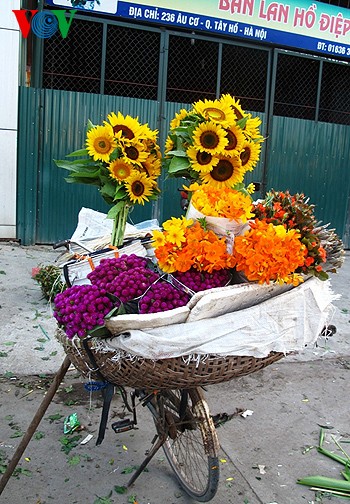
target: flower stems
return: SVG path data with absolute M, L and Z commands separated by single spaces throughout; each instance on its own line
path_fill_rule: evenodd
M 116 215 L 113 220 L 113 226 L 112 231 L 111 244 L 118 247 L 122 246 L 124 238 L 126 223 L 129 211 L 129 207 L 126 201 L 122 203 L 125 203 L 121 207 L 119 211 Z

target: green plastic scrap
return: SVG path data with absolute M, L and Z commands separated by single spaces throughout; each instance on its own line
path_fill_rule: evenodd
M 64 429 L 63 427 L 64 434 L 68 434 L 71 433 L 80 427 L 80 423 L 78 419 L 77 413 L 73 413 L 69 415 L 64 419 Z

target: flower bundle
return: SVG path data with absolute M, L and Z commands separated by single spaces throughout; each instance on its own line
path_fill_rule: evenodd
M 111 112 L 102 125 L 94 125 L 89 121 L 87 126 L 86 141 L 86 148 L 71 153 L 66 157 L 78 157 L 79 159 L 73 161 L 67 160 L 55 160 L 57 166 L 66 169 L 70 172 L 66 181 L 72 183 L 81 183 L 99 186 L 99 193 L 109 205 L 113 205 L 106 216 L 114 220 L 111 244 L 118 246 L 122 244 L 128 212 L 133 205 L 147 202 L 158 197 L 160 192 L 157 181 L 161 171 L 161 158 L 160 149 L 157 143 L 157 131 L 149 128 L 148 124 L 141 124 L 138 119 L 127 115 Z
M 70 340 L 75 336 L 83 338 L 90 334 L 97 335 L 106 334 L 105 319 L 106 315 L 130 313 L 154 313 L 184 306 L 189 301 L 189 295 L 164 280 L 159 273 L 155 271 L 146 258 L 137 256 L 133 254 L 129 255 L 124 254 L 116 258 L 102 258 L 99 264 L 87 277 L 91 284 L 73 285 L 57 295 L 54 301 L 55 305 L 54 316 L 66 335 Z
M 238 100 L 226 93 L 220 99 L 199 101 L 194 103 L 189 111 L 182 109 L 170 123 L 170 131 L 166 140 L 165 157 L 165 168 L 170 176 L 183 177 L 219 188 L 230 187 L 242 183 L 245 172 L 253 170 L 259 159 L 263 138 L 259 129 L 261 122 L 260 118 L 254 118 L 243 110 Z
M 105 317 L 113 307 L 113 303 L 107 295 L 105 291 L 101 291 L 97 286 L 91 285 L 75 285 L 58 294 L 55 299 L 55 307 L 54 316 L 61 327 L 63 327 L 68 338 L 72 339 L 75 334 L 82 338 L 84 337 L 97 326 L 103 326 Z
M 44 298 L 51 302 L 53 301 L 58 293 L 60 293 L 66 289 L 66 284 L 62 282 L 61 277 L 61 272 L 60 268 L 54 265 L 45 265 L 32 269 L 32 277 L 40 286 Z
M 232 256 L 227 253 L 225 237 L 220 238 L 212 231 L 207 229 L 205 223 L 205 219 L 201 219 L 193 223 L 193 219 L 186 219 L 185 217 L 177 218 L 172 218 L 163 223 L 163 231 L 153 231 L 155 254 L 160 268 L 165 272 L 170 273 L 177 272 L 185 272 L 191 269 L 198 271 L 211 273 L 215 270 L 227 269 L 233 266 Z
M 234 249 L 233 254 L 235 261 L 235 266 L 237 271 L 242 271 L 249 281 L 268 284 L 272 281 L 279 283 L 284 283 L 296 285 L 303 281 L 302 277 L 295 272 L 304 265 L 307 252 L 307 247 L 300 241 L 301 235 L 298 230 L 294 229 L 287 230 L 285 226 L 281 225 L 275 225 L 265 219 L 261 220 L 256 219 L 255 221 L 250 223 L 250 230 L 242 236 L 235 237 Z
M 300 265 L 296 272 L 306 274 L 310 274 L 324 280 L 328 278 L 328 274 L 323 269 L 323 264 L 326 260 L 326 251 L 322 244 L 320 236 L 317 230 L 317 221 L 314 214 L 315 205 L 309 204 L 303 193 L 292 195 L 287 191 L 279 191 L 271 190 L 266 195 L 265 199 L 256 204 L 253 211 L 256 217 L 270 223 L 277 225 L 283 225 L 288 230 L 297 229 L 300 234 L 300 240 L 306 248 L 304 264 Z
M 250 189 L 248 185 L 248 192 L 244 193 L 243 191 L 238 190 L 227 187 L 220 189 L 214 188 L 207 184 L 200 185 L 197 183 L 193 183 L 188 189 L 189 191 L 193 191 L 191 202 L 195 209 L 207 216 L 214 217 L 221 217 L 245 223 L 255 215 L 252 212 L 252 199 L 249 193 Z

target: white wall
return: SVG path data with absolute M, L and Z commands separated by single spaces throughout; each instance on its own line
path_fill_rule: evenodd
M 18 99 L 19 54 L 20 34 L 18 25 L 12 9 L 20 9 L 20 0 L 0 1 L 0 66 L 1 70 L 0 77 L 0 238 L 6 238 L 11 239 L 16 238 L 16 189 L 17 167 L 17 133 Z

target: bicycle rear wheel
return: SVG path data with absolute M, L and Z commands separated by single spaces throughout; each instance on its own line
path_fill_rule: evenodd
M 163 448 L 168 461 L 181 485 L 189 496 L 200 502 L 206 502 L 212 499 L 217 491 L 219 479 L 219 467 L 218 456 L 219 444 L 214 424 L 206 401 L 199 388 L 186 391 L 176 390 L 166 390 L 158 392 L 156 411 L 154 418 L 159 435 L 161 436 L 165 429 L 167 436 Z

